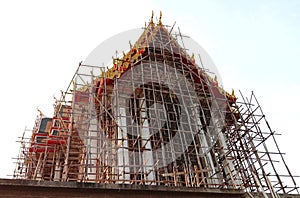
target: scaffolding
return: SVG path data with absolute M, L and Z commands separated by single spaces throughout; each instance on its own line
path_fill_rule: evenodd
M 143 185 L 154 185 L 215 188 L 244 189 L 250 192 L 264 192 L 271 193 L 273 197 L 278 197 L 277 193 L 299 193 L 295 180 L 284 160 L 275 138 L 277 134 L 271 129 L 253 92 L 247 99 L 240 91 L 238 98 L 233 92 L 230 94 L 221 88 L 217 79 L 205 69 L 201 62 L 201 53 L 196 63 L 194 54 L 188 54 L 183 42 L 181 33 L 174 33 L 161 23 L 160 19 L 157 25 L 151 20 L 138 40 L 131 46 L 127 53 L 116 54 L 110 67 L 94 66 L 80 63 L 66 91 L 55 101 L 53 118 L 48 118 L 41 114 L 37 118 L 34 128 L 27 137 L 25 131 L 21 139 L 21 147 L 13 178 L 20 179 L 105 183 Z

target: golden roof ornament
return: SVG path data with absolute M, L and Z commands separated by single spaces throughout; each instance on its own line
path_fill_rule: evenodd
M 153 24 L 154 11 L 152 9 L 152 16 L 151 14 L 150 24 Z
M 161 17 L 162 19 L 162 11 L 160 11 L 160 15 L 158 25 L 161 26 L 162 26 Z
M 214 80 L 217 84 L 218 82 L 218 80 L 216 75 L 215 74 Z
M 234 90 L 233 88 L 232 91 L 231 95 L 234 97 L 235 97 Z
M 129 40 L 130 49 L 132 49 L 133 46 L 132 45 L 131 41 Z
M 40 116 L 43 116 L 43 114 L 41 110 L 37 107 L 37 111 L 38 111 Z
M 56 104 L 58 100 L 57 99 L 53 94 L 53 98 L 55 102 Z
M 195 62 L 195 60 L 194 53 L 192 53 L 191 60 L 194 64 Z

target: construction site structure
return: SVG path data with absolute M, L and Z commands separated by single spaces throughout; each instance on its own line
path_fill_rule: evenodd
M 259 192 L 276 198 L 280 194 L 299 193 L 295 178 L 290 172 L 276 141 L 276 134 L 269 125 L 254 93 L 247 97 L 240 93 L 228 93 L 219 85 L 218 78 L 202 64 L 200 52 L 192 52 L 185 48 L 182 33 L 162 24 L 161 19 L 155 24 L 152 17 L 150 21 L 134 44 L 130 44 L 127 52 L 112 54 L 113 58 L 111 65 L 92 65 L 80 63 L 68 87 L 59 99 L 55 99 L 54 112 L 53 117 L 46 117 L 40 112 L 36 120 L 33 130 L 25 130 L 21 140 L 21 147 L 17 160 L 13 178 L 18 179 L 45 181 L 75 182 L 92 183 L 158 186 L 188 188 L 223 189 L 243 190 L 249 194 Z

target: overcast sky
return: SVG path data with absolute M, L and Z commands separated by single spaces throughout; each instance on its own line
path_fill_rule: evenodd
M 300 118 L 299 100 L 300 96 L 300 1 L 258 0 L 244 1 L 240 0 L 216 1 L 212 0 L 178 1 L 105 1 L 79 1 L 73 0 L 67 1 L 53 0 L 49 1 L 31 0 L 21 1 L 11 0 L 0 2 L 0 27 L 1 93 L 0 102 L 2 109 L 0 120 L 2 137 L 0 141 L 1 156 L 0 171 L 0 178 L 13 173 L 14 166 L 11 159 L 17 156 L 19 144 L 15 143 L 17 137 L 21 136 L 25 127 L 32 128 L 37 114 L 36 108 L 40 108 L 45 115 L 52 116 L 53 112 L 53 95 L 58 97 L 61 90 L 65 90 L 71 79 L 80 61 L 84 60 L 93 49 L 103 41 L 111 36 L 130 29 L 143 27 L 145 22 L 148 22 L 153 9 L 158 18 L 160 9 L 163 13 L 162 23 L 172 25 L 176 22 L 182 32 L 190 36 L 200 44 L 210 55 L 221 75 L 225 89 L 230 92 L 232 88 L 242 91 L 247 96 L 253 90 L 261 104 L 272 129 L 282 134 L 278 139 L 281 151 L 287 153 L 286 160 L 292 172 L 300 176 L 299 144 L 300 134 L 299 126 Z M 300 179 L 296 179 L 300 185 Z

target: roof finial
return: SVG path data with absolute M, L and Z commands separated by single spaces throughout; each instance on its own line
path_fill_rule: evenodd
M 153 24 L 154 11 L 152 9 L 151 21 L 150 19 L 150 24 Z
M 38 111 L 40 116 L 42 117 L 43 115 L 42 111 L 37 107 L 37 111 Z
M 129 40 L 130 49 L 132 49 L 133 46 L 132 45 L 131 41 Z
M 55 102 L 56 104 L 58 100 L 57 99 L 53 94 L 53 98 Z
M 217 84 L 218 82 L 218 80 L 217 75 L 215 75 L 214 80 Z
M 195 57 L 193 52 L 191 58 L 191 59 L 194 64 L 195 62 Z
M 234 90 L 233 88 L 232 91 L 231 95 L 234 97 L 235 97 Z
M 162 25 L 161 19 L 162 17 L 162 11 L 160 11 L 160 15 L 158 25 L 162 26 L 160 25 Z

